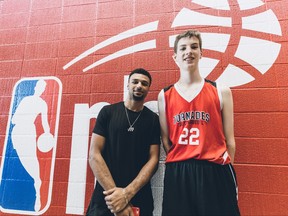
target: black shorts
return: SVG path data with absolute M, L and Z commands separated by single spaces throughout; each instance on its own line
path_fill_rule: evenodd
M 238 193 L 237 182 L 235 172 L 231 164 L 225 165 L 221 165 L 206 161 L 205 161 L 191 159 L 186 161 L 171 163 L 166 163 L 166 167 L 164 181 L 164 189 L 162 211 L 162 216 L 184 216 L 201 215 L 212 216 L 217 215 L 222 216 L 227 215 L 232 216 L 236 216 L 240 215 L 238 204 Z

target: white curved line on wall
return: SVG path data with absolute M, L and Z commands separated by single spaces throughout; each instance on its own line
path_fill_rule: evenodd
M 85 72 L 99 65 L 114 59 L 133 53 L 150 49 L 156 48 L 156 40 L 154 39 L 155 40 L 150 40 L 145 42 L 134 45 L 121 50 L 114 53 L 105 57 L 100 60 L 96 61 L 96 62 L 83 69 L 83 72 Z
M 250 16 L 246 17 L 242 17 L 242 28 L 245 29 L 252 30 L 260 32 L 268 33 L 282 36 L 282 32 L 281 29 L 280 24 L 276 16 L 271 9 L 270 10 Z
M 216 9 L 221 10 L 230 10 L 229 2 L 226 0 L 212 0 L 214 1 L 208 0 L 193 0 L 190 2 L 193 2 L 200 5 Z
M 250 64 L 258 70 L 262 74 L 266 73 L 276 60 L 280 51 L 281 45 L 277 43 L 274 42 L 261 39 L 253 38 L 249 37 L 241 36 L 240 40 L 239 45 L 235 54 L 235 56 Z
M 229 44 L 230 36 L 229 34 L 215 33 L 209 33 L 201 32 L 201 37 L 203 42 L 202 47 L 202 49 L 206 49 L 220 52 L 224 53 Z M 174 42 L 177 35 L 171 35 L 173 36 L 169 36 L 169 45 L 170 47 L 174 47 Z
M 98 44 L 84 52 L 72 60 L 64 66 L 63 67 L 64 71 L 65 70 L 72 65 L 91 54 L 96 51 L 102 48 L 119 41 L 127 38 L 156 30 L 157 30 L 159 21 L 156 21 L 152 22 L 142 25 L 136 27 L 123 32 L 108 39 Z
M 201 33 L 203 43 L 201 48 L 206 49 L 221 52 L 225 52 L 230 40 L 230 36 L 229 34 L 213 33 Z
M 202 13 L 196 12 L 186 8 L 183 8 L 177 15 L 174 20 L 172 24 L 172 27 L 186 26 L 191 25 L 202 25 L 215 26 L 232 27 L 232 19 L 229 17 L 222 17 L 204 14 Z
M 206 78 L 214 69 L 219 62 L 219 60 L 205 57 L 202 57 L 199 62 L 199 64 L 200 72 L 201 76 Z
M 251 9 L 264 5 L 264 2 L 260 0 L 238 0 L 238 5 L 239 3 L 240 10 L 246 10 Z
M 227 86 L 232 87 L 239 86 L 250 82 L 254 80 L 255 80 L 255 78 L 245 71 L 235 65 L 229 64 L 222 74 L 220 76 L 216 81 Z

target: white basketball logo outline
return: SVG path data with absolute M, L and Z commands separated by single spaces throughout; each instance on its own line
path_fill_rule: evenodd
M 234 53 L 234 57 L 244 62 L 258 72 L 263 75 L 270 69 L 275 62 L 281 50 L 281 44 L 268 40 L 251 36 L 241 35 L 237 48 Z M 232 17 L 217 16 L 211 15 L 185 8 L 183 8 L 176 16 L 173 21 L 171 26 L 172 28 L 198 26 L 215 26 L 233 28 L 232 21 Z M 253 32 L 273 35 L 282 36 L 282 32 L 280 24 L 275 14 L 271 9 L 251 15 L 241 17 L 242 29 Z M 95 45 L 67 63 L 63 68 L 65 70 L 82 59 L 102 48 L 134 36 L 158 30 L 159 20 L 138 26 L 111 37 Z M 240 86 L 252 82 L 256 78 L 239 66 L 229 63 L 220 75 L 216 80 L 230 87 Z M 100 59 L 83 69 L 84 72 L 117 58 L 141 51 L 155 49 L 156 47 L 156 39 L 142 42 L 115 52 Z M 203 50 L 211 50 L 221 53 L 225 53 L 228 46 L 231 40 L 231 34 L 215 32 L 201 32 L 203 40 Z M 216 0 L 212 1 L 206 0 L 192 0 L 191 2 L 208 8 L 223 11 L 230 11 L 229 0 Z M 201 75 L 206 78 L 216 67 L 219 63 L 219 59 L 212 58 L 204 56 L 200 61 Z M 265 3 L 261 0 L 237 0 L 240 12 L 265 6 Z M 169 46 L 172 47 L 176 35 L 171 35 L 169 38 Z

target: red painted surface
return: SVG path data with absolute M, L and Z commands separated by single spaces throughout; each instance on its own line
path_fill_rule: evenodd
M 288 115 L 288 33 L 288 0 L 266 0 L 264 6 L 244 12 L 239 12 L 236 0 L 229 1 L 232 11 L 221 11 L 194 4 L 189 1 L 163 0 L 159 1 L 151 0 L 97 0 L 51 0 L 47 1 L 33 0 L 1 0 L 0 6 L 0 150 L 1 160 L 12 91 L 16 82 L 24 77 L 55 76 L 61 80 L 63 87 L 54 180 L 51 204 L 45 215 L 65 215 L 66 206 L 74 109 L 75 104 L 86 103 L 90 105 L 100 102 L 113 103 L 123 99 L 123 76 L 136 67 L 144 67 L 152 73 L 153 81 L 147 101 L 156 100 L 158 92 L 164 87 L 175 82 L 179 75 L 177 68 L 171 58 L 173 51 L 168 45 L 168 36 L 181 32 L 189 27 L 170 28 L 173 20 L 180 10 L 184 7 L 216 16 L 232 17 L 233 28 L 220 28 L 213 26 L 199 26 L 200 31 L 228 33 L 233 34 L 226 53 L 204 50 L 204 56 L 218 58 L 221 62 L 208 78 L 215 79 L 220 75 L 227 64 L 232 63 L 247 71 L 255 77 L 255 81 L 233 88 L 235 119 L 235 133 L 237 146 L 235 164 L 239 186 L 239 203 L 242 215 L 288 215 Z M 233 57 L 241 34 L 248 35 L 252 32 L 241 29 L 241 16 L 264 11 L 269 8 L 275 13 L 282 29 L 282 36 L 254 32 L 252 36 L 280 43 L 281 49 L 278 57 L 267 73 L 262 75 L 256 69 Z M 110 45 L 86 57 L 64 71 L 63 66 L 82 53 L 95 45 L 124 31 L 159 19 L 157 31 L 135 36 Z M 157 38 L 156 49 L 139 52 L 115 59 L 83 73 L 83 69 L 101 58 L 132 45 Z M 86 209 L 93 189 L 93 176 L 88 166 L 85 200 Z M 91 119 L 90 132 L 95 121 Z

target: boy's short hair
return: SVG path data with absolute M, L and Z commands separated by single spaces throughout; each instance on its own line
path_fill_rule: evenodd
M 142 74 L 148 77 L 150 81 L 149 87 L 150 85 L 151 87 L 152 79 L 152 78 L 149 72 L 146 70 L 142 68 L 139 68 L 135 69 L 132 71 L 131 72 L 129 75 L 129 80 L 130 78 L 133 74 Z
M 200 51 L 201 49 L 202 51 L 202 42 L 201 33 L 197 30 L 189 30 L 187 31 L 186 31 L 182 33 L 177 36 L 174 42 L 174 53 L 177 53 L 177 47 L 180 39 L 188 37 L 188 38 L 195 37 L 199 40 Z

